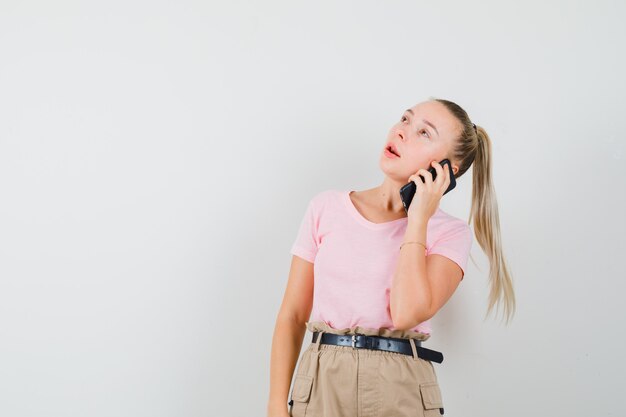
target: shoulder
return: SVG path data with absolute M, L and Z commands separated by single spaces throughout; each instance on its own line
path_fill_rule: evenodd
M 467 239 L 472 239 L 472 232 L 470 224 L 467 221 L 452 215 L 439 208 L 433 217 L 435 217 L 435 225 L 441 234 L 447 234 L 464 235 Z
M 325 190 L 319 191 L 311 196 L 309 204 L 316 209 L 321 210 L 330 205 L 340 204 L 343 191 L 335 189 L 327 189 Z

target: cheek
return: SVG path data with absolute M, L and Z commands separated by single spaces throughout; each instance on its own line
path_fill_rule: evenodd
M 426 144 L 416 144 L 416 145 L 406 150 L 402 157 L 405 165 L 411 171 L 416 171 L 421 168 L 429 169 L 431 160 L 435 159 L 438 154 L 437 149 Z
M 407 159 L 413 161 L 414 163 L 418 163 L 422 160 L 427 160 L 434 153 L 434 149 L 427 144 L 423 143 L 417 143 L 410 147 L 406 148 L 404 153 L 403 158 L 406 154 Z

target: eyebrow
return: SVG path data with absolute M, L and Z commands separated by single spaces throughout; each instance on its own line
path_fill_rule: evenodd
M 436 132 L 438 136 L 440 136 L 435 126 L 430 122 L 424 119 L 422 119 L 423 122 L 432 128 Z M 407 109 L 406 112 L 410 112 L 413 116 L 414 115 L 414 111 L 413 113 L 412 109 Z

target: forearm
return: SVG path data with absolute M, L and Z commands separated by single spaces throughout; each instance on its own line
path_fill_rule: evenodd
M 279 315 L 276 321 L 272 342 L 270 364 L 270 386 L 268 407 L 268 411 L 273 410 L 285 410 L 287 406 L 290 386 L 293 375 L 300 353 L 306 328 L 305 324 L 288 317 L 282 317 Z
M 425 320 L 431 304 L 431 289 L 427 278 L 425 250 L 421 244 L 405 244 L 400 251 L 397 267 L 393 279 L 390 296 L 390 309 L 395 327 L 405 329 L 411 328 Z M 427 221 L 416 220 L 408 222 L 403 242 L 416 241 L 426 244 L 427 231 Z

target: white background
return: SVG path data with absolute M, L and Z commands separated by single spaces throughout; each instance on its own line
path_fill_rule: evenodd
M 313 2 L 173 1 L 43 2 L 3 0 L 0 4 L 0 416 L 153 416 L 264 416 L 267 406 L 271 339 L 290 264 L 290 248 L 308 200 L 322 189 L 371 189 L 384 180 L 377 163 L 389 130 L 405 109 L 432 96 L 457 101 L 494 141 L 494 175 L 506 258 L 513 276 L 518 306 L 514 320 L 506 327 L 498 314 L 483 320 L 488 296 L 488 260 L 475 243 L 465 279 L 453 297 L 435 317 L 429 346 L 444 353 L 445 361 L 436 367 L 447 416 L 622 416 L 626 410 L 622 396 L 625 365 L 624 185 L 626 5 L 617 1 L 435 2 L 319 1 Z M 440 207 L 467 221 L 471 194 L 471 170 Z

